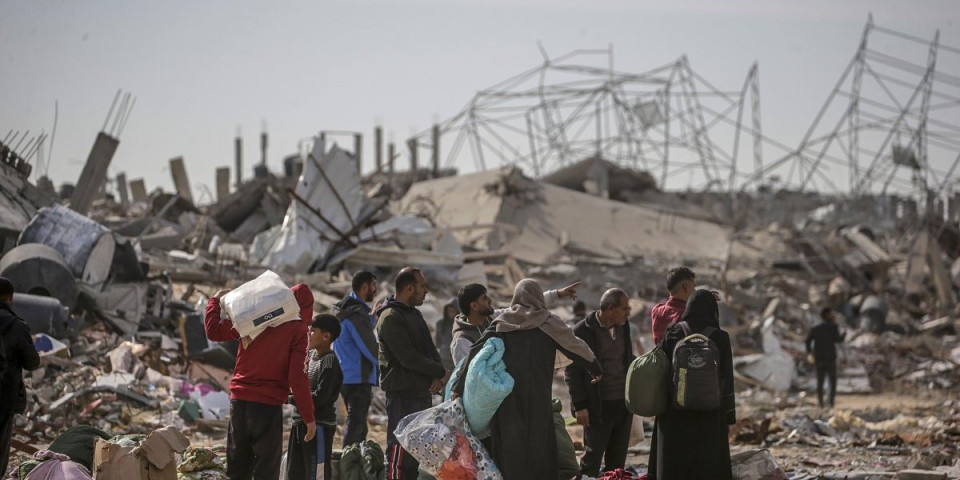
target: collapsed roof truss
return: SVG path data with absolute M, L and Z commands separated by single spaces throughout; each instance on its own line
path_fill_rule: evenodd
M 597 155 L 625 166 L 650 170 L 664 184 L 671 178 L 694 171 L 706 186 L 727 186 L 734 180 L 731 173 L 736 171 L 740 126 L 746 108 L 753 119 L 749 131 L 754 137 L 754 168 L 761 169 L 758 69 L 753 65 L 741 91 L 720 91 L 692 69 L 687 57 L 641 74 L 624 73 L 614 69 L 612 48 L 608 50 L 580 50 L 552 59 L 544 52 L 543 64 L 477 93 L 461 112 L 440 124 L 441 142 L 447 144 L 443 161 L 446 166 L 451 166 L 467 156 L 478 171 L 502 165 L 520 165 L 537 178 L 587 157 Z M 431 150 L 435 141 L 431 130 L 416 135 L 414 145 Z M 734 146 L 721 146 L 715 134 L 719 128 L 733 129 Z M 598 58 L 605 66 L 595 66 Z
M 429 129 L 411 138 L 412 148 L 432 150 L 435 142 L 443 145 L 438 161 L 447 166 L 473 164 L 477 171 L 504 165 L 519 165 L 537 178 L 589 156 L 600 156 L 624 166 L 649 170 L 665 188 L 689 187 L 730 191 L 757 188 L 763 185 L 859 195 L 875 193 L 940 194 L 956 185 L 960 157 L 960 77 L 946 72 L 960 63 L 960 49 L 940 44 L 938 31 L 929 41 L 875 25 L 869 17 L 858 49 L 797 146 L 764 136 L 761 126 L 758 65 L 752 65 L 739 91 L 721 91 L 693 69 L 686 57 L 638 75 L 615 70 L 612 50 L 579 50 L 553 59 L 542 51 L 544 63 L 477 93 L 458 114 L 439 124 L 439 134 Z M 921 60 L 910 49 L 920 47 Z

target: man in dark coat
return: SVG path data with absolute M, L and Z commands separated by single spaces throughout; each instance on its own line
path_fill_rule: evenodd
M 830 387 L 828 399 L 830 408 L 834 406 L 837 376 L 837 356 L 836 345 L 844 340 L 846 332 L 841 332 L 835 322 L 833 310 L 824 307 L 821 311 L 821 323 L 812 328 L 806 340 L 806 350 L 808 355 L 812 355 L 816 370 L 818 403 L 820 408 L 824 407 L 824 383 L 825 377 L 829 377 Z
M 34 346 L 29 327 L 11 308 L 14 291 L 13 284 L 7 279 L 0 276 L 0 335 L 4 349 L 0 366 L 0 439 L 0 477 L 4 477 L 7 469 L 15 415 L 25 412 L 27 398 L 21 370 L 34 370 L 40 366 L 40 358 Z
M 584 427 L 585 452 L 580 462 L 580 473 L 586 476 L 599 477 L 602 459 L 605 472 L 624 467 L 632 424 L 632 415 L 626 408 L 624 395 L 627 368 L 633 359 L 631 348 L 632 344 L 628 320 L 630 313 L 629 297 L 622 289 L 608 289 L 602 296 L 599 310 L 591 312 L 575 325 L 573 334 L 584 340 L 600 361 L 604 374 L 598 383 L 591 383 L 591 377 L 586 369 L 573 365 L 566 367 L 564 379 L 570 390 L 572 406 L 577 422 Z
M 385 394 L 388 419 L 387 456 L 387 480 L 417 480 L 419 462 L 401 447 L 394 433 L 400 420 L 407 415 L 432 407 L 431 395 L 440 392 L 444 385 L 446 373 L 432 339 L 427 325 L 421 313 L 416 307 L 422 305 L 428 290 L 421 270 L 407 267 L 398 273 L 395 283 L 396 295 L 388 300 L 377 312 L 379 319 L 377 330 L 379 340 L 380 384 Z
M 369 303 L 373 301 L 377 291 L 377 278 L 372 272 L 361 271 L 354 274 L 352 281 L 352 291 L 333 307 L 333 313 L 341 320 L 342 330 L 341 334 L 334 343 L 333 347 L 343 372 L 343 383 L 341 394 L 347 410 L 347 415 L 342 444 L 345 446 L 365 440 L 368 432 L 367 419 L 372 397 L 372 386 L 378 384 L 379 371 L 378 346 L 374 331 L 376 320 L 373 316 Z
M 534 279 L 523 279 L 516 287 L 511 307 L 498 316 L 490 327 L 471 349 L 466 365 L 482 348 L 486 340 L 495 336 L 503 340 L 505 349 L 503 359 L 507 372 L 515 379 L 514 388 L 503 401 L 491 420 L 490 454 L 505 479 L 551 479 L 559 477 L 557 444 L 551 404 L 553 376 L 559 351 L 568 359 L 588 370 L 594 381 L 599 381 L 603 369 L 588 345 L 572 334 L 568 324 L 547 309 L 542 288 Z M 463 395 L 468 366 L 458 378 L 453 390 L 459 397 Z
M 728 428 L 736 422 L 731 344 L 728 333 L 720 329 L 718 303 L 712 292 L 698 289 L 689 299 L 682 318 L 691 334 L 703 332 L 708 327 L 713 327 L 708 338 L 717 346 L 720 395 L 720 407 L 715 410 L 701 411 L 678 409 L 670 402 L 666 411 L 658 417 L 657 452 L 657 479 L 662 480 L 728 480 L 732 478 L 728 436 Z M 663 347 L 668 352 L 673 352 L 674 348 L 686 335 L 680 324 L 674 324 L 667 329 Z

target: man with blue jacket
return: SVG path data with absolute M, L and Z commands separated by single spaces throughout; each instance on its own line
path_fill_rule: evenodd
M 347 409 L 347 419 L 342 444 L 345 446 L 365 440 L 368 432 L 367 418 L 372 396 L 372 386 L 377 385 L 379 376 L 378 345 L 374 332 L 376 320 L 369 305 L 374 299 L 377 292 L 377 278 L 373 273 L 366 271 L 359 271 L 352 278 L 352 291 L 333 307 L 333 312 L 341 321 L 341 334 L 334 343 L 333 347 L 343 372 L 343 382 L 341 394 Z

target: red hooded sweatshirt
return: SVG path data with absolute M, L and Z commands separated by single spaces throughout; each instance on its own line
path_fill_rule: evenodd
M 245 349 L 241 343 L 238 349 L 234 373 L 230 385 L 230 400 L 240 400 L 272 405 L 281 405 L 286 403 L 291 388 L 297 408 L 305 422 L 315 422 L 314 410 L 305 363 L 308 346 L 308 332 L 313 312 L 314 297 L 309 287 L 301 283 L 291 288 L 301 309 L 299 321 L 291 321 L 266 329 Z M 205 313 L 205 331 L 208 338 L 214 341 L 238 340 L 240 336 L 229 319 L 220 319 L 221 308 L 219 298 L 210 298 Z
M 652 332 L 654 343 L 659 344 L 663 337 L 669 325 L 678 322 L 684 313 L 686 306 L 686 301 L 680 300 L 672 296 L 670 296 L 666 303 L 658 304 L 651 309 Z

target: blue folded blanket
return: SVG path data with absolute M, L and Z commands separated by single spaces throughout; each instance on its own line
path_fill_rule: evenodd
M 472 433 L 481 440 L 490 436 L 490 421 L 504 399 L 512 391 L 514 384 L 514 378 L 507 372 L 503 357 L 505 349 L 502 339 L 494 337 L 487 340 L 484 345 L 471 362 L 468 369 L 465 384 L 463 401 L 467 420 Z

